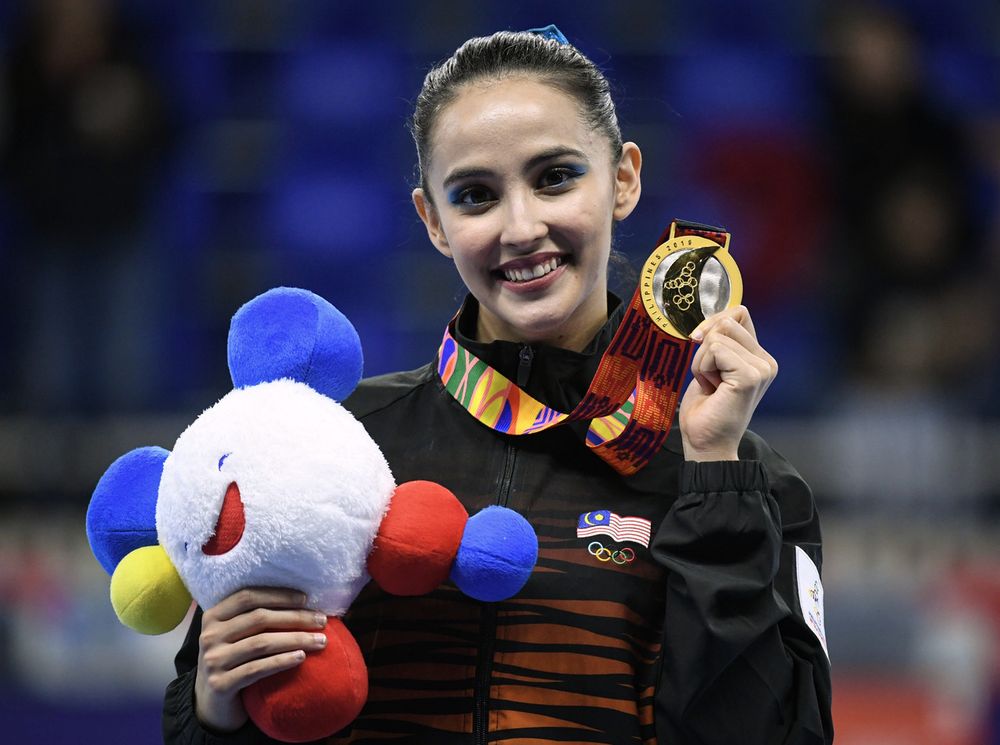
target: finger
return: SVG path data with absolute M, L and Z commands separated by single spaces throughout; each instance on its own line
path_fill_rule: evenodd
M 284 608 L 291 609 L 304 607 L 306 600 L 306 595 L 298 591 L 281 588 L 244 588 L 225 598 L 211 609 L 206 611 L 206 615 L 210 614 L 214 618 L 225 621 L 257 608 Z
M 210 690 L 218 696 L 232 696 L 238 691 L 262 679 L 280 672 L 291 669 L 302 663 L 306 656 L 304 649 L 292 651 L 250 661 L 229 671 L 222 671 L 213 673 L 207 676 L 206 682 Z
M 762 347 L 754 334 L 734 318 L 728 317 L 717 322 L 705 336 L 706 341 L 716 335 L 724 335 L 735 340 L 776 370 L 777 364 L 773 357 Z
M 738 374 L 743 370 L 756 372 L 763 379 L 770 379 L 774 377 L 776 366 L 772 367 L 770 357 L 761 357 L 738 341 L 724 334 L 717 333 L 712 336 L 711 340 L 707 345 L 709 349 L 718 352 L 725 350 L 731 351 L 735 355 L 733 359 L 734 365 L 731 369 L 720 368 L 720 371 Z
M 728 319 L 734 320 L 746 329 L 756 339 L 756 331 L 748 309 L 743 305 L 731 307 L 710 316 L 700 323 L 690 334 L 690 338 L 696 341 L 702 341 L 713 327 L 722 321 Z
M 772 377 L 776 376 L 778 368 L 777 362 L 760 344 L 747 328 L 729 316 L 721 319 L 716 319 L 706 334 L 693 359 L 693 363 L 700 359 L 699 353 L 708 344 L 714 340 L 721 338 L 729 338 L 742 346 L 752 353 L 758 360 L 754 362 L 755 366 L 764 365 L 761 369 Z
M 257 634 L 234 643 L 220 646 L 204 653 L 205 666 L 210 670 L 231 670 L 250 661 L 301 650 L 308 652 L 320 650 L 326 646 L 327 638 L 325 634 L 300 631 L 296 632 L 270 632 Z
M 326 626 L 327 618 L 325 614 L 311 610 L 278 610 L 266 608 L 257 608 L 218 625 L 217 632 L 219 641 L 234 642 L 267 631 L 277 631 L 321 629 Z
M 693 376 L 697 383 L 700 387 L 702 392 L 706 395 L 710 395 L 716 391 L 722 380 L 721 376 L 718 372 L 704 373 L 700 371 L 693 371 Z
M 720 342 L 713 342 L 708 350 L 704 359 L 704 365 L 716 367 L 721 372 L 721 382 L 716 390 L 726 387 L 744 397 L 754 398 L 761 383 L 761 377 L 759 371 L 744 360 L 738 351 Z
M 731 309 L 733 312 L 731 317 L 735 320 L 742 326 L 756 339 L 756 331 L 751 316 L 747 307 L 743 305 L 738 305 Z
M 730 337 L 717 334 L 700 349 L 701 354 L 698 361 L 699 366 L 698 373 L 707 374 L 716 369 L 721 376 L 722 383 L 728 383 L 738 388 L 757 391 L 758 395 L 762 395 L 774 377 L 769 365 Z
M 720 373 L 728 370 L 716 366 L 713 353 L 718 345 L 730 347 L 744 355 L 746 362 L 763 371 L 768 369 L 767 361 L 759 358 L 733 338 L 721 333 L 717 329 L 708 335 L 693 355 L 691 367 L 693 374 L 705 376 L 717 385 L 721 380 Z

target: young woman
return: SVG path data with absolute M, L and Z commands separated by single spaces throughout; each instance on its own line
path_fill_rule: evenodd
M 524 589 L 508 602 L 479 604 L 447 585 L 427 597 L 397 599 L 370 584 L 346 618 L 369 664 L 369 702 L 353 725 L 327 742 L 486 743 L 819 743 L 831 741 L 829 664 L 822 638 L 819 525 L 810 491 L 791 467 L 745 428 L 778 367 L 757 340 L 749 312 L 739 306 L 710 317 L 694 331 L 693 381 L 683 396 L 676 425 L 649 463 L 634 475 L 623 476 L 586 448 L 587 422 L 576 422 L 516 437 L 479 421 L 443 384 L 436 360 L 415 371 L 366 380 L 348 403 L 384 451 L 398 482 L 431 478 L 455 492 L 470 512 L 497 502 L 517 510 L 531 522 L 539 538 L 539 563 Z M 435 248 L 452 259 L 470 293 L 449 331 L 450 344 L 478 358 L 547 406 L 568 413 L 581 401 L 626 309 L 606 288 L 613 223 L 629 216 L 640 196 L 641 154 L 637 144 L 622 140 L 605 76 L 556 32 L 505 32 L 470 40 L 426 78 L 412 121 L 422 180 L 412 200 Z M 248 721 L 238 693 L 247 684 L 296 664 L 318 644 L 312 633 L 323 625 L 292 591 L 263 588 L 241 591 L 198 616 L 177 661 L 179 677 L 168 690 L 164 723 L 166 743 L 269 742 Z M 613 516 L 638 531 L 631 539 L 585 528 Z

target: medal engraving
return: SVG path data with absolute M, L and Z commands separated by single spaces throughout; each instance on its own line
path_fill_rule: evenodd
M 742 298 L 742 282 L 736 265 L 726 248 L 705 237 L 697 236 L 686 236 L 670 240 L 658 247 L 648 259 L 642 273 L 640 290 L 644 306 L 654 323 L 665 332 L 677 338 L 687 339 L 692 331 L 706 318 L 724 309 L 738 304 Z

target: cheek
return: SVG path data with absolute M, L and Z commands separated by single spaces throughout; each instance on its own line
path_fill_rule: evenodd
M 593 197 L 578 200 L 571 204 L 567 203 L 560 213 L 558 223 L 566 234 L 575 236 L 577 240 L 586 250 L 601 252 L 609 247 L 612 222 L 612 215 L 604 203 Z
M 463 221 L 459 224 L 453 224 L 446 233 L 455 263 L 459 268 L 466 267 L 474 267 L 487 260 L 490 249 L 494 242 L 491 238 L 494 234 L 488 220 L 480 218 L 475 220 Z

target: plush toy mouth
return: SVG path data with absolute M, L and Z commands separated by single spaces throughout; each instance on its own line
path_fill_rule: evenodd
M 224 554 L 233 549 L 241 540 L 245 527 L 245 513 L 238 485 L 234 481 L 228 486 L 213 536 L 201 547 L 204 554 L 215 556 Z

